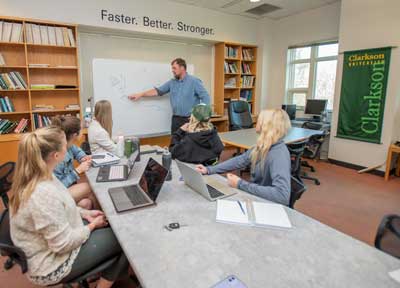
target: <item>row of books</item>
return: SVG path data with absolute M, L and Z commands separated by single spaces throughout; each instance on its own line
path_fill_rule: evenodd
M 20 72 L 10 72 L 8 73 L 4 73 L 0 74 L 0 88 L 6 90 L 24 89 L 28 88 Z
M 23 38 L 22 37 L 23 33 L 22 32 L 22 23 L 8 22 L 4 21 L 0 21 L 0 38 L 2 42 L 22 42 Z
M 50 111 L 55 109 L 56 108 L 52 105 L 42 104 L 37 104 L 33 106 L 32 110 L 35 111 Z
M 246 63 L 242 63 L 242 73 L 249 74 L 253 73 L 251 72 L 251 68 L 250 65 Z
M 50 117 L 48 116 L 42 115 L 35 113 L 33 114 L 34 124 L 34 129 L 50 126 L 52 122 Z
M 242 59 L 247 60 L 254 60 L 254 58 L 253 49 L 242 49 Z
M 2 66 L 6 65 L 5 60 L 1 52 L 0 55 L 0 66 Z
M 40 25 L 28 23 L 26 25 L 26 42 L 32 44 L 52 45 L 56 46 L 60 46 L 75 47 L 75 40 L 73 32 L 71 28 L 54 26 Z
M 252 96 L 253 92 L 252 90 L 241 90 L 240 93 L 240 99 L 246 101 L 250 101 L 252 100 Z
M 78 87 L 76 85 L 58 84 L 59 85 L 53 84 L 32 84 L 30 85 L 31 89 L 36 90 L 41 90 L 58 89 L 73 89 Z
M 239 73 L 238 67 L 237 67 L 236 63 L 228 63 L 226 60 L 224 63 L 224 72 L 227 73 Z
M 0 97 L 0 112 L 15 112 L 15 108 L 12 101 L 8 98 L 10 97 L 4 96 L 6 97 Z
M 226 46 L 225 49 L 225 56 L 228 58 L 238 58 L 238 48 L 233 47 L 229 46 Z
M 224 85 L 225 88 L 235 88 L 237 87 L 236 78 L 237 77 L 233 77 L 226 79 Z
M 250 88 L 254 86 L 255 78 L 255 76 L 242 76 L 241 79 L 240 87 L 250 87 Z
M 19 133 L 23 133 L 27 131 L 28 127 L 29 120 L 24 118 L 20 119 L 22 120 L 16 121 L 12 121 L 8 119 L 0 119 L 0 134 Z

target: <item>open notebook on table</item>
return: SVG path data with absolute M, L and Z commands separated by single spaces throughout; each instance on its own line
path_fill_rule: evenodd
M 216 222 L 235 224 L 258 226 L 262 226 L 274 228 L 293 228 L 287 214 L 283 206 L 279 204 L 250 201 L 242 201 L 222 200 L 223 199 L 217 201 L 217 211 Z

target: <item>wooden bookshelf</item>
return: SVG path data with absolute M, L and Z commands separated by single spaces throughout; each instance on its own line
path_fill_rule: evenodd
M 80 74 L 77 44 L 77 26 L 73 24 L 52 22 L 38 20 L 0 16 L 0 21 L 4 21 L 22 24 L 22 30 L 23 36 L 20 43 L 0 42 L 0 52 L 3 56 L 5 61 L 5 65 L 0 67 L 0 73 L 16 72 L 20 72 L 27 85 L 26 90 L 0 90 L 0 97 L 8 96 L 13 103 L 15 108 L 15 112 L 10 112 L 0 113 L 0 119 L 7 119 L 15 121 L 22 118 L 29 118 L 28 131 L 34 130 L 34 113 L 51 117 L 57 115 L 69 114 L 82 116 L 81 110 L 80 87 Z M 75 42 L 75 47 L 28 43 L 27 36 L 27 24 L 44 25 L 50 27 L 65 27 L 71 29 Z M 9 147 L 12 151 L 16 151 L 16 145 L 22 135 L 11 133 L 9 134 L 0 134 L 0 148 L 2 152 Z M 76 88 L 60 89 L 31 89 L 32 84 L 72 85 Z M 54 106 L 54 110 L 42 111 L 33 111 L 34 106 L 40 104 L 50 105 Z M 8 155 L 1 155 L 0 159 L 0 163 L 11 160 L 15 161 L 16 157 L 12 157 Z M 70 104 L 75 104 L 79 105 L 79 109 L 70 110 L 65 107 Z M 30 67 L 29 64 L 48 64 L 50 67 Z
M 252 114 L 254 115 L 258 113 L 257 109 L 256 84 L 257 62 L 257 46 L 234 43 L 223 42 L 215 44 L 215 61 L 214 96 L 214 112 L 219 115 L 226 115 L 229 100 L 239 100 L 242 92 L 243 96 L 246 90 L 249 95 L 251 92 L 251 98 L 247 100 L 251 108 Z M 249 87 L 243 85 L 242 77 L 254 77 L 254 83 Z M 237 71 L 226 71 L 225 64 L 232 65 L 237 68 Z M 230 81 L 235 77 L 235 86 L 226 86 L 225 83 Z M 242 65 L 246 65 L 249 69 L 249 71 L 243 71 Z M 232 55 L 227 55 L 227 51 L 237 51 Z M 250 58 L 244 56 L 249 56 L 249 54 L 253 56 Z

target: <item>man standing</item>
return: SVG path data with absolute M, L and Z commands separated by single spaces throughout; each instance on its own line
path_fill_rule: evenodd
M 160 96 L 170 93 L 170 98 L 173 114 L 171 124 L 171 134 L 172 134 L 188 121 L 191 114 L 192 108 L 196 105 L 201 103 L 210 104 L 210 97 L 201 80 L 193 76 L 188 74 L 186 70 L 187 66 L 185 60 L 180 58 L 171 61 L 172 71 L 174 78 L 160 86 L 140 93 L 135 93 L 128 96 L 130 100 L 139 100 L 141 97 Z

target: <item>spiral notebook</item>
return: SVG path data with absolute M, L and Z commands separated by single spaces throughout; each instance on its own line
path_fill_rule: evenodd
M 288 229 L 293 228 L 283 205 L 273 203 L 269 203 L 250 201 L 240 201 L 224 200 L 222 199 L 217 201 L 217 211 L 216 220 L 217 222 L 233 224 L 268 227 L 273 228 Z

